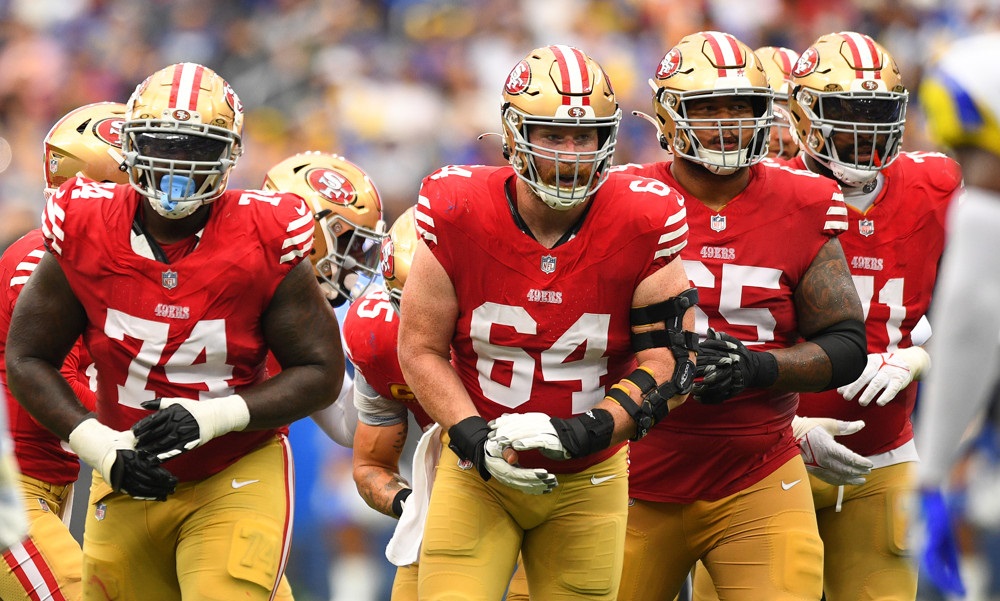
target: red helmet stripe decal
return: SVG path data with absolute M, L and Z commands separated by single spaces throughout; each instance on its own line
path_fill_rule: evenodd
M 732 35 L 715 32 L 704 32 L 704 36 L 710 47 L 714 57 L 715 63 L 719 66 L 718 73 L 718 77 L 726 77 L 729 69 L 740 69 L 745 67 L 742 60 L 742 53 L 736 40 Z
M 867 77 L 877 79 L 881 79 L 881 66 L 879 58 L 879 53 L 873 41 L 870 37 L 852 32 L 844 32 L 840 34 L 845 41 L 852 54 L 856 68 L 856 78 L 861 79 Z M 871 73 L 866 75 L 865 71 L 870 71 Z
M 777 53 L 780 58 L 780 63 L 782 74 L 790 74 L 795 62 L 796 62 L 798 57 L 790 49 L 780 48 Z
M 197 101 L 204 70 L 203 66 L 190 63 L 182 63 L 175 68 L 170 95 L 170 107 L 195 111 L 197 107 Z
M 562 95 L 562 105 L 590 105 L 590 99 L 588 93 L 591 87 L 585 56 L 579 49 L 563 45 L 556 45 L 549 47 L 553 52 L 559 67 L 563 90 L 575 96 Z

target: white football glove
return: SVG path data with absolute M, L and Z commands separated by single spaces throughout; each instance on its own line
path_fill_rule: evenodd
M 18 477 L 19 473 L 15 458 L 12 453 L 5 450 L 0 455 L 0 551 L 4 551 L 23 540 L 28 534 L 28 524 L 26 512 L 21 496 L 20 486 Z M 10 439 L 5 439 L 5 444 L 11 445 Z
M 494 440 L 502 447 L 508 446 L 518 451 L 537 449 L 546 457 L 556 460 L 564 460 L 572 457 L 566 449 L 557 434 L 549 415 L 539 412 L 527 413 L 505 414 L 489 423 L 491 429 L 489 439 Z
M 864 476 L 870 473 L 874 465 L 871 461 L 835 441 L 833 437 L 853 434 L 861 430 L 866 424 L 862 421 L 847 422 L 831 418 L 814 418 L 795 416 L 792 423 L 793 433 L 798 442 L 803 459 L 809 472 L 825 482 L 835 485 L 858 485 L 865 482 Z
M 916 346 L 890 352 L 869 354 L 866 367 L 860 377 L 852 383 L 838 388 L 837 391 L 847 400 L 852 400 L 861 390 L 865 389 L 858 399 L 860 406 L 866 406 L 877 396 L 876 405 L 883 406 L 893 399 L 898 392 L 920 377 L 930 366 L 930 357 L 923 348 Z
M 535 495 L 550 493 L 558 484 L 556 476 L 543 469 L 531 469 L 509 464 L 503 457 L 503 450 L 508 447 L 502 445 L 495 439 L 488 439 L 485 445 L 485 463 L 488 470 L 499 482 L 528 494 Z
M 124 492 L 138 499 L 164 501 L 174 490 L 178 481 L 171 473 L 159 465 L 159 461 L 152 461 L 135 450 L 136 438 L 131 430 L 117 431 L 101 423 L 93 416 L 84 420 L 73 429 L 68 438 L 70 448 L 86 463 L 98 471 L 105 482 L 116 491 Z
M 132 431 L 135 435 L 137 449 L 155 456 L 162 461 L 202 445 L 217 437 L 231 432 L 244 430 L 250 421 L 249 409 L 244 399 L 237 394 L 224 397 L 199 401 L 183 398 L 160 398 L 143 402 L 141 407 L 155 411 L 132 426 Z

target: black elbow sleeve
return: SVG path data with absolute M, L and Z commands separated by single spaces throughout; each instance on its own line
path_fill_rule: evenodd
M 863 322 L 858 320 L 850 319 L 835 324 L 815 334 L 809 341 L 821 347 L 830 359 L 832 373 L 830 381 L 822 390 L 830 390 L 853 382 L 860 376 L 867 364 L 867 341 Z

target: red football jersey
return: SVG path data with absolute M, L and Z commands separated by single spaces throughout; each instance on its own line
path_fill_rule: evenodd
M 683 198 L 660 182 L 616 174 L 592 197 L 589 211 L 574 238 L 549 250 L 518 228 L 505 196 L 505 183 L 515 176 L 510 167 L 452 166 L 441 169 L 423 180 L 416 218 L 420 234 L 449 275 L 458 296 L 460 311 L 452 344 L 453 363 L 481 415 L 486 421 L 510 412 L 543 412 L 563 419 L 589 410 L 604 398 L 607 390 L 637 366 L 630 342 L 630 312 L 634 290 L 642 280 L 676 258 L 687 240 Z M 588 457 L 563 462 L 546 460 L 538 453 L 522 453 L 520 462 L 527 467 L 543 467 L 555 473 L 577 472 L 612 455 L 617 447 Z
M 313 217 L 305 202 L 296 195 L 256 191 L 228 190 L 211 205 L 212 212 L 195 250 L 168 265 L 140 255 L 133 249 L 131 227 L 139 203 L 148 201 L 127 185 L 102 184 L 75 178 L 63 184 L 44 207 L 42 227 L 48 249 L 55 255 L 89 318 L 83 338 L 97 366 L 97 412 L 101 422 L 123 431 L 149 413 L 139 403 L 158 397 L 206 399 L 230 395 L 264 379 L 266 348 L 260 321 L 278 285 L 292 268 L 308 255 L 312 245 Z M 218 472 L 274 435 L 274 430 L 230 433 L 164 463 L 182 481 L 201 479 Z
M 0 304 L 0 375 L 7 401 L 8 422 L 20 471 L 30 477 L 59 486 L 64 486 L 76 481 L 80 467 L 78 458 L 58 437 L 36 421 L 14 398 L 7 385 L 7 375 L 5 362 L 6 342 L 14 306 L 23 287 L 45 253 L 43 237 L 40 228 L 31 231 L 8 247 L 0 259 L 0 287 L 3 295 Z M 96 398 L 90 387 L 90 379 L 87 372 L 93 363 L 81 340 L 74 345 L 64 363 L 62 372 L 81 403 L 90 410 L 94 410 Z
M 729 333 L 753 349 L 762 350 L 788 347 L 800 340 L 793 295 L 820 248 L 846 227 L 846 210 L 839 187 L 818 176 L 764 163 L 751 167 L 748 187 L 717 213 L 686 192 L 670 175 L 670 162 L 641 165 L 624 165 L 618 168 L 659 180 L 685 194 L 690 238 L 682 254 L 687 275 L 700 294 L 696 311 L 696 329 L 703 337 L 709 328 Z M 688 503 L 697 500 L 716 500 L 734 493 L 767 476 L 799 452 L 789 427 L 798 403 L 798 394 L 750 389 L 720 405 L 702 405 L 692 398 L 674 411 L 641 440 L 631 445 L 630 495 L 651 501 Z
M 379 286 L 373 286 L 360 298 L 351 303 L 342 326 L 346 352 L 350 361 L 366 380 L 382 397 L 403 403 L 413 416 L 423 430 L 434 422 L 416 400 L 415 396 L 405 381 L 398 361 L 397 346 L 399 318 L 392 306 L 387 292 Z
M 901 153 L 895 161 L 883 171 L 885 182 L 877 200 L 863 213 L 848 205 L 849 228 L 840 238 L 865 313 L 868 353 L 880 353 L 912 346 L 910 331 L 928 311 L 944 246 L 946 213 L 962 181 L 960 168 L 953 160 L 939 153 Z M 847 421 L 864 420 L 867 426 L 856 434 L 837 440 L 861 455 L 873 455 L 896 449 L 913 438 L 911 419 L 919 385 L 914 381 L 885 406 L 879 407 L 873 402 L 863 408 L 856 400 L 846 401 L 836 390 L 801 395 L 799 415 L 815 417 L 832 417 Z M 790 163 L 797 168 L 804 168 L 803 159 L 797 158 Z

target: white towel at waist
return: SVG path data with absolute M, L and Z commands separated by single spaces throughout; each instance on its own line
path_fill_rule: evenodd
M 385 554 L 390 563 L 397 566 L 406 566 L 417 562 L 436 468 L 441 455 L 441 427 L 435 423 L 422 436 L 419 440 L 413 456 L 412 483 L 413 493 L 407 498 L 402 515 L 386 548 Z

